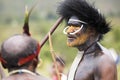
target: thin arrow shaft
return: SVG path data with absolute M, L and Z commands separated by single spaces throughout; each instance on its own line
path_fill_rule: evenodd
M 42 41 L 40 43 L 41 49 L 44 44 L 45 44 L 49 37 L 49 33 L 52 35 L 52 34 L 56 29 L 62 21 L 63 19 L 63 17 L 60 17 L 52 27 L 50 30 L 46 35 Z
M 57 74 L 58 80 L 61 80 L 60 75 L 60 73 L 57 66 L 58 66 L 57 63 L 55 54 L 52 43 L 51 34 L 49 32 L 49 41 L 50 47 L 50 51 L 53 61 L 55 65 L 55 70 Z

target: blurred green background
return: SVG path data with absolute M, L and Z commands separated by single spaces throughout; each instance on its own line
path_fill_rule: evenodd
M 37 3 L 37 0 L 0 0 L 0 44 L 6 39 L 11 36 L 15 34 L 22 34 L 23 30 L 22 31 L 22 27 L 24 23 L 24 17 L 25 5 L 29 6 L 28 7 L 29 10 L 36 1 Z M 55 23 L 59 16 L 57 14 L 56 10 L 57 6 L 61 0 L 39 0 L 39 2 L 33 11 L 30 17 L 29 26 L 30 24 L 30 31 L 32 35 L 32 37 L 36 39 L 40 42 L 44 37 L 52 26 Z M 100 9 L 101 13 L 103 13 L 108 21 L 111 22 L 112 28 L 111 32 L 107 33 L 109 34 L 104 35 L 104 38 L 102 42 L 101 40 L 102 45 L 106 46 L 108 48 L 113 48 L 120 56 L 120 5 L 119 7 L 120 0 L 89 0 L 90 3 L 95 3 L 95 6 Z M 65 25 L 64 22 L 59 25 L 59 26 L 52 36 L 53 47 L 57 55 L 62 57 L 66 62 L 65 74 L 66 73 L 67 73 L 72 62 L 77 52 L 77 49 L 73 48 L 70 48 L 66 46 L 66 37 L 62 32 L 64 28 Z M 38 72 L 49 77 L 52 60 L 50 53 L 49 42 L 47 42 L 42 48 L 40 53 L 40 57 L 42 60 L 41 65 L 42 66 L 38 67 Z M 118 64 L 118 80 L 120 80 L 120 64 Z M 7 72 L 6 69 L 5 71 Z

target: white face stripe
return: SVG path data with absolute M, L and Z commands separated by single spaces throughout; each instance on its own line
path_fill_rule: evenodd
M 74 35 L 80 31 L 83 27 L 83 25 L 81 25 L 80 29 L 79 29 L 74 32 L 69 33 L 69 34 Z M 68 34 L 67 33 L 66 31 L 69 27 L 70 26 L 66 27 L 63 31 L 64 34 Z
M 69 19 L 69 21 L 74 21 L 82 23 L 87 24 L 86 22 L 79 20 L 73 19 Z

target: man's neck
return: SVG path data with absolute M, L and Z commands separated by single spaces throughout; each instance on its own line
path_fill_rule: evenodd
M 77 47 L 79 51 L 84 51 L 84 53 L 88 53 L 94 51 L 95 51 L 97 43 L 96 40 L 95 42 L 89 43 L 87 43 L 83 45 L 81 45 Z
M 24 69 L 28 70 L 32 72 L 35 72 L 35 69 L 32 69 L 34 68 L 29 66 L 27 67 L 15 68 L 9 68 L 8 71 L 9 72 L 16 70 Z
M 18 74 L 27 73 L 28 74 L 35 75 L 37 74 L 29 70 L 25 69 L 17 69 L 19 70 L 14 70 L 10 72 L 9 71 L 9 75 Z

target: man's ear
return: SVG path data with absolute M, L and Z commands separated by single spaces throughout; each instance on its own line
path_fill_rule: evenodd
M 6 65 L 7 64 L 1 63 L 4 69 L 5 68 L 6 69 L 7 68 Z
M 37 67 L 37 66 L 39 62 L 38 58 L 36 56 L 32 61 L 33 66 L 36 67 Z
M 6 68 L 6 67 L 5 63 L 2 62 L 2 58 L 0 61 L 3 67 Z M 1 57 L 1 50 L 0 52 L 0 59 Z
M 36 56 L 33 60 L 34 62 L 38 62 L 39 60 Z

